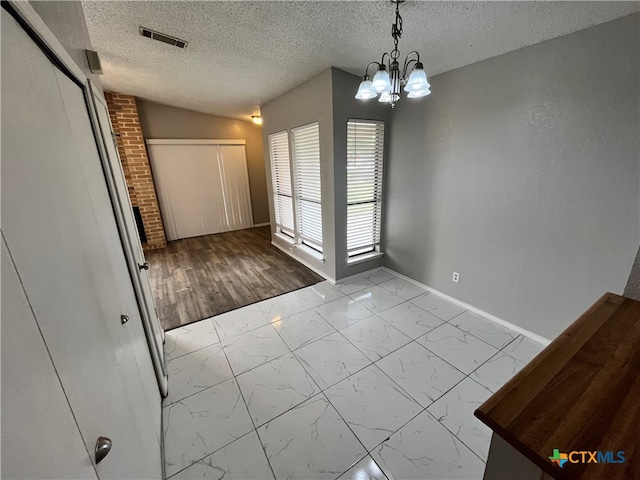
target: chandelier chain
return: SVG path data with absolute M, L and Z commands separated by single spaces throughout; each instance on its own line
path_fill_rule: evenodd
M 403 31 L 402 18 L 399 11 L 399 6 L 400 2 L 396 2 L 396 12 L 395 22 L 392 26 L 392 37 L 394 40 L 394 48 L 390 55 L 393 60 L 397 60 L 400 55 L 398 48 L 398 42 L 402 35 Z

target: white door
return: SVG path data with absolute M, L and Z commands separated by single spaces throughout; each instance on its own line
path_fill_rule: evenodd
M 106 436 L 113 441 L 112 452 L 94 468 L 100 478 L 162 478 L 159 430 L 160 395 L 150 387 L 154 377 L 149 354 L 143 355 L 146 342 L 113 215 L 89 116 L 84 89 L 55 67 L 14 18 L 2 10 L 2 224 L 2 233 L 34 316 L 78 426 L 87 452 L 92 455 L 97 437 Z M 34 376 L 25 363 L 25 376 Z M 121 315 L 129 316 L 129 322 L 121 323 Z M 11 415 L 3 406 L 2 415 Z M 34 455 L 33 462 L 43 461 Z M 3 437 L 3 443 L 14 440 Z
M 52 363 L 5 243 L 2 239 L 2 276 L 1 281 L 2 293 L 2 335 L 4 339 L 2 347 L 2 462 L 1 477 L 8 479 L 26 478 L 35 479 L 97 479 L 95 471 Z
M 148 149 L 157 190 L 160 207 L 168 240 L 173 240 L 246 228 L 253 226 L 244 141 L 196 140 L 147 140 Z M 235 142 L 236 144 L 220 144 L 215 142 Z
M 140 309 L 145 330 L 147 336 L 158 383 L 162 395 L 166 397 L 167 389 L 167 375 L 164 360 L 163 349 L 164 333 L 159 320 L 151 287 L 145 258 L 137 228 L 122 166 L 117 150 L 115 138 L 109 116 L 106 99 L 92 88 L 95 107 L 106 155 L 103 162 L 104 172 L 111 195 L 111 201 L 117 220 L 123 247 Z

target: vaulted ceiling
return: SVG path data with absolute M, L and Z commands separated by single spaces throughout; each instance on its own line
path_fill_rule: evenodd
M 100 54 L 104 70 L 103 83 L 106 89 L 134 95 L 157 102 L 216 115 L 248 119 L 260 105 L 295 87 L 332 65 L 361 76 L 366 65 L 392 49 L 391 28 L 395 7 L 387 0 L 366 1 L 84 1 L 83 5 L 93 46 Z M 402 55 L 418 49 L 427 72 L 431 76 L 639 11 L 640 2 L 446 2 L 408 1 L 399 7 L 404 20 L 404 33 L 398 46 Z M 139 25 L 189 41 L 184 50 L 139 35 Z

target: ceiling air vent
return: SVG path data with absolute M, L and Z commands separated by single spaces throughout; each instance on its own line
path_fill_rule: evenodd
M 145 37 L 149 38 L 178 47 L 183 49 L 187 47 L 188 42 L 169 35 L 158 32 L 141 26 L 140 25 L 139 30 L 141 35 Z

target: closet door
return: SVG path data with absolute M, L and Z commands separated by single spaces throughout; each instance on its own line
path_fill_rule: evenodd
M 218 145 L 217 148 L 219 167 L 221 174 L 226 209 L 227 225 L 227 230 L 235 230 L 253 227 L 253 221 L 245 149 L 245 145 Z
M 149 152 L 161 210 L 168 240 L 173 240 L 227 231 L 223 192 L 216 157 L 215 145 L 158 145 L 149 143 Z
M 159 422 L 159 394 L 144 387 L 153 373 L 148 360 L 138 354 L 146 340 L 140 329 L 136 302 L 132 300 L 130 279 L 119 282 L 124 263 L 112 212 L 109 222 L 109 200 L 83 88 L 55 66 L 11 15 L 2 9 L 2 82 L 2 233 L 34 316 L 80 431 L 86 450 L 92 457 L 98 437 L 107 436 L 114 442 L 111 452 L 94 468 L 100 478 L 160 478 L 162 474 L 160 442 L 155 425 Z M 38 383 L 37 373 L 25 361 L 22 374 Z M 131 322 L 123 323 L 120 315 L 128 315 Z M 17 441 L 3 435 L 3 443 Z M 3 406 L 2 415 L 14 415 Z M 43 461 L 35 454 L 33 462 Z M 49 441 L 59 441 L 56 435 Z
M 219 143 L 233 141 L 201 140 L 148 140 L 147 145 L 161 211 L 168 241 L 252 227 L 251 203 L 244 145 Z
M 3 239 L 1 245 L 2 277 L 1 281 L 2 309 L 2 468 L 0 474 L 2 478 L 13 479 L 23 478 L 36 479 L 93 479 L 97 478 L 89 456 L 58 378 L 17 273 Z
M 164 361 L 163 348 L 164 334 L 158 316 L 147 270 L 139 267 L 146 262 L 135 221 L 122 166 L 118 153 L 105 99 L 96 91 L 92 89 L 94 102 L 106 155 L 103 162 L 103 166 L 110 188 L 113 211 L 117 216 L 122 245 L 125 250 L 130 276 L 134 283 L 134 289 L 140 308 L 145 332 L 149 339 L 149 346 L 151 350 L 154 369 L 156 373 L 157 381 L 162 395 L 166 395 L 167 389 L 167 376 Z M 105 211 L 101 224 L 111 223 L 109 211 Z M 118 284 L 126 284 L 126 271 L 120 270 L 121 277 Z M 144 345 L 139 345 L 140 356 L 148 357 L 147 352 Z M 117 245 L 118 238 L 105 239 L 108 244 Z M 114 248 L 113 252 L 118 262 L 121 249 Z M 155 393 L 155 389 L 150 385 L 146 385 L 147 390 Z M 108 229 L 104 232 L 114 233 L 114 229 Z

